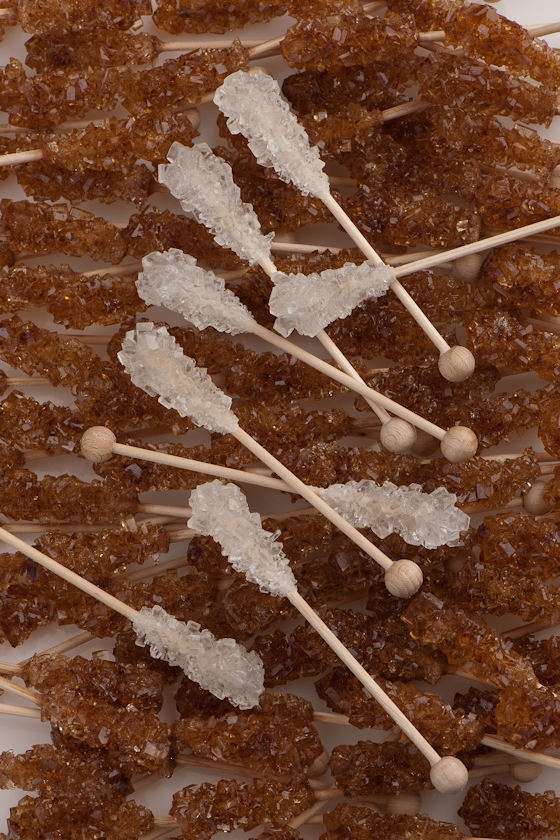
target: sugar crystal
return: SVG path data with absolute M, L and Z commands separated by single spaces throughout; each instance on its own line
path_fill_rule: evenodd
M 138 275 L 137 286 L 138 292 L 147 304 L 164 306 L 171 310 L 179 313 L 199 330 L 203 330 L 210 326 L 219 331 L 234 334 L 251 332 L 254 324 L 254 318 L 233 292 L 227 289 L 223 280 L 211 271 L 198 267 L 195 259 L 176 248 L 172 248 L 165 252 L 154 252 L 144 257 L 142 261 L 143 271 Z
M 354 308 L 364 301 L 384 294 L 395 279 L 394 271 L 388 266 L 382 265 L 375 267 L 368 261 L 358 265 L 346 263 L 341 267 L 307 275 L 301 273 L 286 275 L 279 272 L 275 274 L 271 278 L 275 285 L 270 297 L 269 305 L 271 313 L 277 317 L 274 326 L 281 335 L 288 336 L 294 330 L 303 335 L 314 336 L 336 319 L 344 318 L 352 312 Z
M 152 322 L 137 323 L 136 329 L 127 333 L 118 357 L 134 384 L 152 396 L 157 396 L 160 403 L 167 408 L 175 409 L 180 415 L 190 417 L 197 425 L 219 433 L 231 433 L 238 427 L 238 420 L 230 409 L 231 399 L 215 386 L 205 370 L 197 367 L 193 359 L 184 355 L 181 349 L 165 327 L 156 327 Z
M 249 147 L 261 165 L 274 168 L 281 179 L 296 186 L 305 195 L 309 194 L 322 198 L 330 194 L 329 180 L 323 170 L 324 165 L 317 148 L 311 146 L 307 135 L 281 94 L 277 81 L 262 71 L 249 72 L 237 71 L 227 77 L 214 96 L 214 101 L 226 116 L 229 130 L 234 134 L 243 134 L 248 141 Z
M 180 202 L 184 211 L 192 213 L 198 221 L 212 231 L 218 244 L 231 249 L 240 257 L 251 263 L 270 260 L 270 245 L 273 235 L 264 236 L 261 232 L 259 221 L 251 205 L 242 202 L 239 189 L 233 180 L 230 165 L 214 154 L 206 143 L 199 143 L 191 148 L 174 141 L 168 152 L 169 164 L 159 165 L 158 178 Z
M 250 513 L 245 496 L 237 486 L 232 484 L 224 485 L 218 480 L 200 485 L 191 493 L 190 500 L 192 515 L 187 525 L 202 534 L 212 536 L 222 547 L 223 552 L 234 569 L 245 574 L 248 580 L 259 585 L 262 591 L 281 596 L 296 588 L 296 582 L 280 543 L 274 539 L 276 534 L 263 530 L 258 513 Z
M 396 532 L 410 545 L 422 545 L 427 548 L 435 548 L 441 545 L 456 545 L 460 540 L 461 532 L 469 527 L 470 518 L 455 506 L 456 496 L 441 486 L 428 494 L 423 492 L 420 485 L 398 486 L 389 481 L 380 486 L 371 480 L 350 481 L 345 484 L 334 484 L 317 492 L 348 521 L 357 528 L 369 527 L 382 539 Z
M 226 697 L 233 703 L 241 708 L 251 708 L 256 705 L 263 690 L 264 670 L 260 658 L 253 652 L 249 653 L 233 639 L 229 638 L 217 640 L 212 633 L 193 621 L 180 622 L 157 605 L 152 608 L 142 607 L 132 624 L 138 637 L 138 644 L 148 644 L 152 655 L 157 658 L 164 659 L 173 666 L 180 666 L 188 677 L 221 699 Z

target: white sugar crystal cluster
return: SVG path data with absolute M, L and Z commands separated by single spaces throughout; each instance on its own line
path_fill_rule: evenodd
M 227 162 L 215 155 L 207 143 L 200 143 L 189 148 L 175 141 L 168 151 L 169 164 L 159 165 L 158 178 L 180 202 L 184 211 L 190 213 L 213 233 L 217 243 L 232 250 L 239 256 L 252 264 L 270 260 L 272 233 L 264 236 L 261 231 L 259 221 L 251 205 L 244 203 L 241 198 L 239 189 L 233 180 L 231 168 Z
M 423 492 L 420 485 L 397 486 L 387 480 L 381 487 L 368 479 L 357 482 L 351 481 L 345 484 L 336 484 L 317 492 L 346 519 L 357 528 L 369 527 L 382 539 L 394 532 L 399 534 L 410 545 L 420 545 L 432 549 L 445 544 L 454 545 L 460 543 L 461 532 L 469 528 L 470 518 L 455 506 L 456 496 L 441 487 L 428 494 Z
M 197 368 L 194 359 L 184 355 L 181 349 L 165 327 L 157 327 L 151 322 L 137 324 L 136 329 L 126 333 L 118 358 L 134 384 L 152 396 L 157 396 L 160 403 L 166 407 L 175 409 L 182 416 L 188 416 L 199 426 L 220 433 L 234 432 L 238 427 L 238 420 L 230 409 L 231 399 L 216 387 L 204 369 Z
M 258 514 L 250 512 L 246 498 L 239 488 L 232 484 L 224 485 L 218 480 L 200 485 L 190 494 L 190 505 L 192 513 L 187 525 L 201 534 L 211 536 L 222 546 L 222 551 L 235 570 L 243 573 L 249 581 L 257 584 L 261 590 L 277 596 L 282 596 L 296 589 L 297 584 L 280 543 L 275 540 L 276 535 L 263 529 Z
M 375 267 L 367 261 L 359 265 L 348 263 L 337 269 L 328 269 L 319 273 L 286 275 L 278 272 L 271 277 L 274 285 L 269 301 L 270 312 L 277 317 L 274 326 L 281 335 L 287 337 L 294 330 L 303 335 L 314 337 L 334 320 L 347 317 L 359 304 L 371 298 L 383 295 L 396 277 L 393 269 L 383 264 Z
M 324 165 L 317 148 L 310 145 L 308 136 L 283 97 L 276 79 L 258 70 L 252 72 L 238 71 L 228 76 L 214 96 L 215 103 L 226 116 L 229 130 L 234 134 L 240 133 L 245 137 L 252 152 L 261 165 L 274 168 L 279 177 L 286 182 L 292 183 L 305 195 L 309 194 L 322 198 L 330 194 L 329 180 L 323 170 Z
M 163 252 L 153 252 L 144 257 L 142 261 L 143 270 L 138 276 L 136 285 L 141 298 L 148 304 L 163 306 L 181 315 L 200 330 L 212 327 L 222 332 L 235 334 L 251 332 L 255 323 L 252 315 L 235 294 L 226 288 L 224 280 L 213 273 L 198 266 L 195 259 L 178 249 L 173 248 Z
M 243 709 L 248 709 L 257 705 L 264 688 L 264 670 L 262 662 L 256 653 L 246 651 L 244 647 L 231 638 L 217 640 L 212 633 L 195 622 L 180 622 L 159 606 L 151 608 L 142 607 L 132 624 L 137 636 L 137 644 L 149 646 L 152 656 L 167 661 L 170 665 L 180 667 L 188 677 L 220 699 L 227 698 L 235 705 Z

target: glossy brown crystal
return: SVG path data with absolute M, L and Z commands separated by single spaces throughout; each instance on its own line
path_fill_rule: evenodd
M 241 827 L 246 831 L 264 823 L 272 821 L 278 824 L 284 824 L 313 805 L 315 800 L 313 792 L 306 782 L 295 777 L 290 781 L 283 782 L 262 779 L 246 782 L 221 780 L 215 785 L 207 783 L 189 785 L 174 794 L 170 813 L 177 821 L 186 840 L 207 840 L 218 831 L 231 831 Z
M 439 822 L 422 814 L 414 816 L 395 814 L 380 814 L 372 808 L 365 805 L 357 805 L 349 803 L 341 803 L 334 810 L 324 815 L 323 820 L 326 831 L 319 840 L 371 840 L 374 836 L 378 840 L 393 840 L 397 836 L 405 838 L 420 837 L 424 840 L 463 840 L 464 835 L 454 824 Z
M 523 790 L 518 786 L 512 788 L 500 783 L 487 779 L 470 789 L 459 811 L 460 815 L 473 833 L 479 836 L 483 833 L 499 838 L 508 838 L 515 836 L 522 840 L 540 840 L 560 831 L 560 809 L 558 801 L 553 792 L 549 791 L 543 794 L 533 793 Z

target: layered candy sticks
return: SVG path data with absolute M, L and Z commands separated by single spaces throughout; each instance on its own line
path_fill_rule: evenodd
M 188 524 L 201 533 L 211 536 L 221 544 L 223 552 L 236 570 L 244 573 L 249 581 L 257 584 L 263 590 L 280 597 L 286 597 L 326 642 L 428 760 L 431 766 L 430 777 L 433 785 L 441 792 L 451 793 L 463 789 L 469 775 L 462 762 L 450 756 L 442 758 L 421 735 L 389 697 L 371 677 L 297 591 L 297 584 L 281 545 L 275 540 L 273 534 L 262 529 L 259 517 L 250 513 L 245 497 L 236 486 L 222 484 L 216 481 L 202 485 L 190 494 L 192 514 Z
M 157 396 L 160 403 L 169 408 L 173 408 L 182 416 L 188 416 L 198 425 L 212 431 L 233 436 L 338 528 L 385 570 L 385 583 L 391 593 L 405 597 L 417 591 L 422 584 L 422 573 L 416 564 L 407 560 L 392 561 L 334 510 L 321 498 L 241 428 L 237 418 L 230 408 L 231 400 L 217 388 L 204 371 L 196 367 L 194 360 L 185 356 L 165 327 L 157 327 L 150 323 L 137 324 L 136 330 L 127 333 L 119 358 L 134 384 L 148 393 Z
M 149 304 L 162 305 L 180 314 L 202 331 L 210 326 L 217 330 L 234 334 L 246 332 L 251 333 L 323 373 L 364 397 L 382 421 L 381 440 L 390 451 L 403 451 L 415 440 L 412 425 L 441 440 L 442 452 L 450 461 L 465 460 L 475 452 L 474 436 L 462 427 L 453 427 L 445 431 L 365 385 L 361 378 L 336 368 L 274 332 L 259 325 L 232 292 L 226 288 L 223 280 L 212 273 L 197 266 L 194 259 L 174 248 L 166 252 L 149 254 L 143 259 L 143 270 L 139 277 L 137 285 L 140 296 Z M 342 300 L 347 307 L 346 295 L 351 294 L 352 279 L 341 280 L 339 271 L 334 284 L 340 286 L 331 297 L 338 297 L 338 308 Z M 364 286 L 371 283 L 368 266 L 354 283 L 354 293 L 360 296 L 364 293 Z M 330 342 L 327 347 L 338 362 L 348 369 L 348 362 Z M 341 276 L 354 275 L 350 264 Z M 183 148 L 179 153 L 183 159 L 187 150 Z M 299 289 L 295 297 L 304 300 Z M 391 419 L 389 411 L 396 416 Z
M 244 134 L 255 157 L 263 165 L 273 167 L 281 179 L 293 183 L 305 194 L 311 194 L 321 200 L 375 267 L 384 265 L 382 260 L 332 196 L 328 179 L 322 170 L 323 165 L 316 148 L 309 145 L 308 138 L 281 96 L 278 83 L 264 72 L 249 74 L 239 71 L 228 76 L 215 95 L 214 100 L 227 117 L 230 131 Z M 435 345 L 440 354 L 438 363 L 443 376 L 451 381 L 461 381 L 471 375 L 474 369 L 474 360 L 467 348 L 457 347 L 451 348 L 411 298 L 397 278 L 390 284 L 391 288 Z
M 272 234 L 265 236 L 261 233 L 258 219 L 251 207 L 241 201 L 239 191 L 232 178 L 230 167 L 213 153 L 206 143 L 190 147 L 174 142 L 168 153 L 169 164 L 159 166 L 159 178 L 180 201 L 185 211 L 194 213 L 198 221 L 205 225 L 213 232 L 217 243 L 230 248 L 241 258 L 260 265 L 272 279 L 281 282 L 284 278 L 278 273 L 270 255 Z M 434 433 L 442 442 L 442 452 L 449 461 L 466 460 L 476 452 L 477 444 L 476 437 L 470 429 L 462 426 L 454 426 L 442 435 L 441 431 Z M 392 420 L 386 410 L 390 406 L 381 398 L 368 394 L 366 400 L 380 416 L 383 424 L 391 424 L 386 435 L 387 444 L 400 451 L 412 442 L 411 429 Z M 347 313 L 343 294 L 337 288 L 334 302 L 325 310 L 319 306 L 320 317 L 313 331 L 322 337 L 322 342 L 340 365 L 359 382 L 357 373 L 320 326 L 334 317 L 333 311 L 341 307 Z M 372 271 L 373 294 L 380 294 L 387 281 L 387 272 L 391 271 L 377 256 Z M 354 302 L 372 293 L 365 292 L 363 281 L 358 283 L 351 296 Z M 403 420 L 414 423 L 413 417 L 402 409 L 395 411 Z M 347 268 L 346 275 L 352 272 Z
M 329 503 L 331 507 L 356 528 L 369 528 L 382 538 L 393 532 L 400 533 L 407 543 L 433 548 L 443 544 L 453 544 L 459 541 L 461 533 L 469 527 L 469 517 L 454 506 L 456 498 L 442 487 L 429 494 L 422 493 L 419 484 L 400 488 L 388 481 L 380 486 L 370 481 L 364 480 L 322 488 L 310 488 Z M 81 453 L 94 463 L 100 463 L 114 454 L 147 461 L 274 490 L 293 492 L 292 486 L 283 480 L 231 468 L 119 443 L 110 428 L 97 426 L 87 430 L 81 438 Z

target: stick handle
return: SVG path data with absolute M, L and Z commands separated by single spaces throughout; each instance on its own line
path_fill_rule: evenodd
M 364 668 L 360 664 L 298 592 L 294 591 L 287 593 L 287 597 L 300 613 L 318 633 L 372 696 L 391 717 L 403 732 L 420 751 L 432 766 L 440 761 L 440 756 L 437 752 Z
M 14 166 L 43 159 L 44 156 L 42 150 L 38 149 L 32 150 L 24 150 L 17 152 L 0 155 L 0 167 L 5 167 Z
M 443 439 L 446 433 L 442 428 L 409 410 L 382 394 L 369 387 L 363 382 L 354 379 L 346 373 L 284 338 L 276 333 L 254 322 L 253 327 L 253 334 L 272 344 L 288 354 L 293 356 L 367 400 L 372 399 L 379 405 L 391 413 L 407 421 L 417 428 L 422 430 L 439 440 Z
M 292 489 L 306 500 L 369 556 L 377 562 L 383 569 L 388 570 L 393 566 L 393 561 L 352 526 L 332 508 L 308 485 L 303 482 L 246 432 L 239 427 L 231 434 L 241 443 L 287 483 Z
M 284 482 L 277 479 L 248 472 L 173 455 L 168 453 L 154 451 L 143 448 L 115 442 L 112 447 L 113 454 L 165 465 L 194 472 L 246 483 L 270 489 L 284 491 L 289 490 Z
M 391 283 L 390 288 L 404 305 L 407 310 L 441 354 L 449 350 L 450 346 L 445 340 L 398 280 Z M 368 259 L 376 266 L 383 265 L 383 260 L 372 247 L 333 196 L 330 194 L 320 197 L 322 201 Z
M 137 611 L 61 564 L 49 557 L 3 528 L 0 527 L 0 539 L 25 555 L 40 565 L 102 603 L 109 608 L 119 613 L 131 621 L 135 619 Z
M 560 769 L 560 757 L 527 749 L 519 748 L 513 746 L 497 736 L 491 735 L 485 735 L 482 739 L 482 744 L 496 750 L 516 757 L 517 759 L 531 762 L 556 769 Z
M 41 719 L 41 712 L 39 709 L 3 703 L 0 706 L 0 714 L 12 715 L 32 718 L 37 719 Z
M 355 380 L 365 385 L 365 383 L 362 378 L 336 344 L 328 335 L 325 330 L 321 330 L 317 335 L 319 341 L 339 367 Z M 390 416 L 386 409 L 377 403 L 378 402 L 371 396 L 365 400 L 381 422 L 384 423 L 390 420 Z
M 398 277 L 403 277 L 418 271 L 422 271 L 456 259 L 485 251 L 524 238 L 536 235 L 560 226 L 560 215 L 509 231 L 452 249 L 432 255 L 396 268 L 395 272 Z

